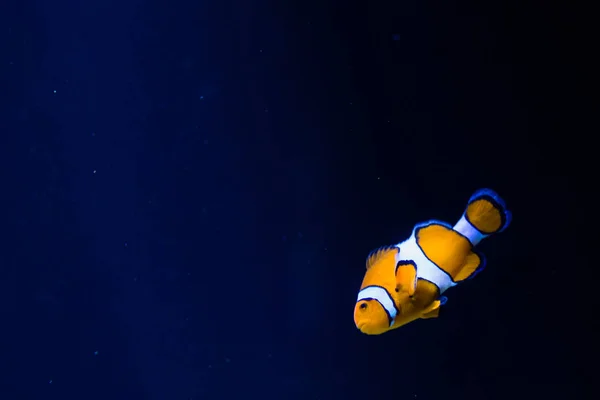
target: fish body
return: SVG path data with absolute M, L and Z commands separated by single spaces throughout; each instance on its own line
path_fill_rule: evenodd
M 354 318 L 357 328 L 366 334 L 380 334 L 407 324 L 418 319 L 437 318 L 440 308 L 448 300 L 442 293 L 466 280 L 471 279 L 485 268 L 485 258 L 475 248 L 483 239 L 506 229 L 512 220 L 512 216 L 501 197 L 491 189 L 480 189 L 472 195 L 462 216 L 454 226 L 433 219 L 415 226 L 410 237 L 401 243 L 376 249 L 367 256 L 366 271 L 358 296 L 354 312 Z

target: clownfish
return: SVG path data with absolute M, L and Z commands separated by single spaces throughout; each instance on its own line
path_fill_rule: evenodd
M 485 259 L 481 253 L 475 250 L 475 246 L 483 239 L 491 235 L 505 230 L 511 222 L 512 214 L 506 208 L 505 202 L 497 193 L 489 189 L 479 189 L 472 195 L 461 218 L 453 227 L 446 223 L 435 220 L 417 224 L 408 239 L 396 245 L 380 247 L 369 254 L 366 261 L 366 272 L 358 296 L 354 311 L 355 326 L 363 333 L 372 335 L 381 334 L 419 319 L 437 318 L 441 307 L 448 300 L 443 294 L 446 290 L 468 279 L 472 278 L 485 268 Z

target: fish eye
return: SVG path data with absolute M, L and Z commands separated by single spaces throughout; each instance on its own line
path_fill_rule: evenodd
M 365 302 L 360 305 L 360 309 L 364 310 L 367 309 L 367 303 Z

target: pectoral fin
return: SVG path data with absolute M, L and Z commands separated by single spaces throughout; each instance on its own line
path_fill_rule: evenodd
M 408 292 L 409 296 L 413 296 L 415 293 L 417 285 L 417 273 L 416 266 L 414 262 L 410 260 L 402 260 L 397 263 L 396 270 L 396 282 L 398 291 L 404 291 Z

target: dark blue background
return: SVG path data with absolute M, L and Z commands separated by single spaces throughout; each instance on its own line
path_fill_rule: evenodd
M 7 0 L 0 5 L 2 104 L 0 134 L 2 187 L 0 400 L 76 399 L 101 400 L 274 399 L 581 399 L 590 397 L 597 345 L 592 342 L 596 289 L 588 283 L 592 260 L 586 256 L 595 200 L 581 189 L 592 164 L 585 113 L 578 24 L 569 11 L 546 4 L 427 1 L 319 2 Z M 515 215 L 508 231 L 481 244 L 489 268 L 475 280 L 449 292 L 449 300 L 440 319 L 421 321 L 380 337 L 362 336 L 353 325 L 352 311 L 369 250 L 405 239 L 414 224 L 434 217 L 455 223 L 473 190 L 489 186 L 500 192 Z

